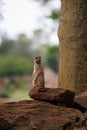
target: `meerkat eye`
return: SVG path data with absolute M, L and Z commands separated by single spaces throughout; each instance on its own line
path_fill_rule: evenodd
M 39 58 L 40 59 L 41 59 L 40 55 Z
M 37 55 L 35 58 L 36 59 L 38 59 Z

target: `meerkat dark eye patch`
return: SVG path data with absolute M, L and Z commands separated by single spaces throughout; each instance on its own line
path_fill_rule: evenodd
M 39 56 L 37 56 L 33 59 L 41 59 L 41 57 Z
M 41 59 L 40 55 L 38 58 Z
M 38 56 L 37 56 L 33 59 L 38 59 Z

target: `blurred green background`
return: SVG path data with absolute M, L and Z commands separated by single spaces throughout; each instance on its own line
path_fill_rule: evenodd
M 56 25 L 56 29 L 52 27 L 52 30 L 51 28 L 48 34 L 46 34 L 46 33 L 42 28 L 38 27 L 34 30 L 33 31 L 33 35 L 30 37 L 29 37 L 23 32 L 17 35 L 14 39 L 8 36 L 8 35 L 5 31 L 3 34 L 1 29 L 0 33 L 0 75 L 0 97 L 3 98 L 23 99 L 28 99 L 28 93 L 32 86 L 32 80 L 33 62 L 34 56 L 40 55 L 41 57 L 42 55 L 44 69 L 46 68 L 50 68 L 50 70 L 56 74 L 58 74 L 58 59 L 59 45 L 58 47 L 57 43 L 52 43 L 50 44 L 49 36 L 45 36 L 47 35 L 51 35 L 52 33 L 52 31 L 56 32 L 57 28 L 58 25 L 57 25 L 60 12 L 57 8 L 51 7 L 53 8 L 49 8 L 50 12 L 48 16 L 47 15 L 42 17 L 50 22 L 48 23 L 53 22 L 54 25 Z M 50 5 L 49 0 L 32 0 L 38 3 L 41 8 L 44 7 L 44 9 L 48 8 Z M 0 15 L 0 23 L 3 22 L 4 19 L 3 14 L 3 10 L 2 13 Z M 0 1 L 0 5 L 1 7 L 5 6 L 1 3 L 4 2 L 2 0 Z

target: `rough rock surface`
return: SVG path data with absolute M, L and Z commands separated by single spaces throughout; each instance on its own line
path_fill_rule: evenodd
M 87 1 L 85 0 L 61 0 L 61 12 L 59 26 L 58 30 L 58 34 L 60 42 L 59 53 L 60 51 L 59 58 L 60 58 L 59 65 L 59 72 L 58 87 L 63 87 L 61 88 L 67 89 L 65 88 L 75 91 L 77 95 L 78 94 L 84 91 L 87 91 L 87 13 L 85 13 L 87 10 Z
M 50 102 L 62 103 L 66 105 L 71 105 L 73 102 L 75 94 L 76 93 L 70 90 L 66 90 L 61 88 L 45 88 L 41 89 L 43 88 L 34 87 L 34 89 L 33 87 L 29 93 L 29 96 L 34 99 L 37 100 L 47 101 Z
M 78 110 L 76 109 L 70 108 L 66 108 L 68 107 L 58 105 L 54 105 L 50 103 L 38 101 L 34 101 L 34 100 L 29 101 L 25 100 L 26 101 L 12 102 L 8 103 L 0 104 L 0 130 L 86 130 L 87 128 L 87 113 L 83 114 Z

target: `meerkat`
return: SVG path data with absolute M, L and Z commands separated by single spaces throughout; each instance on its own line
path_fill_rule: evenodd
M 43 66 L 42 67 L 41 58 L 40 56 L 36 56 L 34 59 L 34 64 L 33 77 L 33 87 L 38 87 L 43 89 L 44 88 L 45 88 L 44 73 Z

